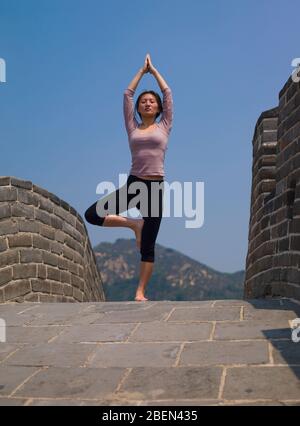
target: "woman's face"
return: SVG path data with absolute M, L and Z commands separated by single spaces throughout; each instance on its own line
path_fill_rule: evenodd
M 147 93 L 149 94 L 144 94 L 141 98 L 139 102 L 139 106 L 138 111 L 143 116 L 148 117 L 155 116 L 159 110 L 159 107 L 155 97 L 153 94 Z

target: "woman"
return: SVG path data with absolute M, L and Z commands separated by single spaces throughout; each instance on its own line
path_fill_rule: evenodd
M 123 107 L 125 124 L 132 157 L 132 163 L 129 176 L 125 185 L 90 206 L 85 213 L 85 217 L 88 222 L 99 226 L 118 227 L 128 227 L 135 232 L 137 246 L 140 250 L 141 256 L 140 278 L 135 297 L 136 302 L 149 300 L 144 295 L 146 286 L 153 272 L 155 244 L 161 222 L 163 206 L 164 164 L 165 151 L 167 147 L 168 139 L 172 126 L 173 114 L 173 103 L 171 90 L 161 75 L 153 65 L 149 53 L 145 59 L 144 65 L 138 72 L 124 92 Z M 146 186 L 148 197 L 147 214 L 141 219 L 135 219 L 124 217 L 117 214 L 128 209 L 129 202 L 137 195 L 128 191 L 130 184 L 136 182 L 142 183 Z M 155 91 L 145 91 L 140 94 L 134 107 L 133 95 L 142 76 L 149 72 L 155 77 L 163 94 L 163 103 L 159 96 Z M 108 201 L 114 199 L 115 214 L 98 215 L 101 206 L 107 209 Z M 151 205 L 155 196 L 159 214 L 151 214 Z M 136 111 L 143 122 L 140 125 L 134 116 Z M 122 196 L 126 203 L 120 207 Z M 161 119 L 157 124 L 156 119 L 162 113 Z M 156 191 L 154 197 L 150 197 L 151 191 Z M 140 202 L 135 207 L 140 208 Z

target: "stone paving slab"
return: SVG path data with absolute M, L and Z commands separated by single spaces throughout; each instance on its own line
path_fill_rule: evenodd
M 276 322 L 276 327 L 274 327 L 274 322 L 259 320 L 243 320 L 245 321 L 232 322 L 220 323 L 216 324 L 214 339 L 219 340 L 226 340 L 271 339 L 291 339 L 291 329 L 288 320 L 285 320 Z
M 163 343 L 159 342 L 160 343 L 135 343 L 113 344 L 103 344 L 97 347 L 93 357 L 88 363 L 87 366 L 92 367 L 112 367 L 117 366 L 126 367 L 163 366 L 172 366 L 175 362 L 180 349 L 180 344 Z
M 259 399 L 266 399 L 270 398 L 278 400 L 285 399 L 300 399 L 300 367 L 289 368 L 289 367 L 249 367 L 245 367 L 228 369 L 227 372 L 223 396 L 226 399 L 249 399 L 252 397 Z
M 300 313 L 295 313 L 295 311 L 293 310 L 277 309 L 279 308 L 273 309 L 259 309 L 251 307 L 245 307 L 244 312 L 244 319 L 247 320 L 273 321 L 284 320 L 284 319 L 291 320 L 295 318 Z
M 77 325 L 68 327 L 64 327 L 63 332 L 56 338 L 55 343 L 69 343 L 92 342 L 111 342 L 126 341 L 129 337 L 135 328 L 136 328 L 137 324 L 111 324 L 108 328 L 106 324 L 92 324 L 88 325 Z
M 63 331 L 62 327 L 52 326 L 36 327 L 26 326 L 28 327 L 14 326 L 7 326 L 6 331 L 6 339 L 7 343 L 26 343 L 30 344 L 37 343 L 47 343 L 51 339 L 55 337 L 62 331 Z
M 182 398 L 197 399 L 209 399 L 218 397 L 220 380 L 221 381 L 222 369 L 217 367 L 190 367 L 170 368 L 148 367 L 146 368 L 134 368 L 131 373 L 116 394 L 119 398 L 128 399 L 152 400 L 163 399 L 178 399 Z
M 111 406 L 142 405 L 183 406 L 220 405 L 300 405 L 300 344 L 291 341 L 290 321 L 300 316 L 300 304 L 285 298 L 270 299 L 176 302 L 172 301 L 75 303 L 13 303 L 0 305 L 0 317 L 6 321 L 6 342 L 0 342 L 0 405 L 23 405 L 27 406 L 52 405 L 107 405 Z
M 15 396 L 20 396 L 30 398 L 38 397 L 62 399 L 66 397 L 73 398 L 78 397 L 82 398 L 99 399 L 108 397 L 116 388 L 124 374 L 124 369 L 120 368 L 101 368 L 97 369 L 91 368 L 71 368 L 51 367 L 38 373 L 29 381 L 22 386 L 16 391 Z
M 298 365 L 300 368 L 300 343 L 295 343 L 290 340 L 286 341 L 279 341 L 273 342 L 272 347 L 272 354 L 275 364 L 279 364 Z
M 212 341 L 208 342 L 204 342 L 186 343 L 181 354 L 179 366 L 184 365 L 223 365 L 246 364 L 250 365 L 253 364 L 264 364 L 269 363 L 269 351 L 267 342 L 251 341 L 237 342 L 227 341 L 221 342 Z
M 200 307 L 190 308 L 188 307 L 184 308 L 178 307 L 172 312 L 170 316 L 169 321 L 217 321 L 234 320 L 238 321 L 240 318 L 240 306 L 231 306 L 209 307 L 205 306 L 204 308 Z
M 144 309 L 135 309 L 123 311 L 121 310 L 117 310 L 113 312 L 109 311 L 104 313 L 99 319 L 94 321 L 93 324 L 100 323 L 129 323 L 144 322 L 163 321 L 165 317 L 169 315 L 173 308 L 162 304 L 160 305 L 153 304 L 148 307 Z
M 0 395 L 10 396 L 15 389 L 24 381 L 33 375 L 34 373 L 39 371 L 39 368 L 29 367 L 22 367 L 18 366 L 16 367 L 4 366 L 0 365 L 0 382 L 1 380 L 0 389 Z
M 179 341 L 204 340 L 208 340 L 211 334 L 213 327 L 212 323 L 202 323 L 198 324 L 190 323 L 176 323 L 153 321 L 154 322 L 140 324 L 138 328 L 132 334 L 129 339 L 129 341 Z
M 26 366 L 49 366 L 72 367 L 79 367 L 84 364 L 88 357 L 94 349 L 94 345 L 56 343 L 50 344 L 46 344 L 40 343 L 42 344 L 30 345 L 32 346 L 27 345 L 20 349 L 5 360 L 1 365 Z
M 7 342 L 4 342 L 0 343 L 0 363 L 2 363 L 8 356 L 22 347 L 22 345 L 20 344 L 12 344 Z

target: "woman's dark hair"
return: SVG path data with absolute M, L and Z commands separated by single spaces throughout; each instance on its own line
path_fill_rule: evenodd
M 152 90 L 147 90 L 145 91 L 144 91 L 139 95 L 135 104 L 134 113 L 135 117 L 137 117 L 137 113 L 139 116 L 141 120 L 142 118 L 142 117 L 140 113 L 138 112 L 138 108 L 141 97 L 145 94 L 149 94 L 147 93 L 154 95 L 158 104 L 158 111 L 156 114 L 155 119 L 157 119 L 162 112 L 163 110 L 162 102 L 160 97 L 158 93 Z

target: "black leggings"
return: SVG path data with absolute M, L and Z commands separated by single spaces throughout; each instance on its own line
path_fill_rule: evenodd
M 155 244 L 162 218 L 163 206 L 164 181 L 162 178 L 156 179 L 146 180 L 130 174 L 126 182 L 123 186 L 94 203 L 85 211 L 85 219 L 90 223 L 95 225 L 102 226 L 106 215 L 111 213 L 108 213 L 99 215 L 100 208 L 105 209 L 109 209 L 108 201 L 112 202 L 113 208 L 112 214 L 118 214 L 134 207 L 140 210 L 144 221 L 144 225 L 142 229 L 140 255 L 141 253 L 141 261 L 150 262 L 154 263 L 155 257 L 154 253 L 155 249 Z M 129 202 L 140 194 L 139 189 L 129 191 L 135 193 L 129 193 L 128 188 L 130 184 L 136 182 L 141 182 L 145 183 L 147 190 L 146 198 L 142 198 L 142 203 L 144 203 L 144 199 L 148 200 L 147 204 L 142 205 L 142 213 L 140 202 L 134 203 L 134 200 L 129 207 Z M 158 182 L 155 184 L 151 186 L 151 182 Z M 152 187 L 152 198 L 151 195 L 151 189 Z

